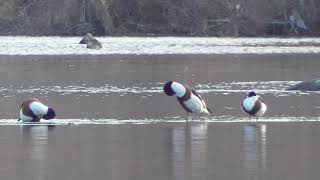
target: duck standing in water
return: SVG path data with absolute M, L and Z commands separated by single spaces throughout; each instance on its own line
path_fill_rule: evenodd
M 46 119 L 46 120 L 53 119 L 55 116 L 55 111 L 51 108 L 41 103 L 38 99 L 34 98 L 31 98 L 24 101 L 23 102 L 20 109 L 20 114 L 19 112 L 20 117 L 18 121 L 27 122 L 39 122 L 41 118 Z
M 181 105 L 187 112 L 187 121 L 188 119 L 188 113 L 203 114 L 212 114 L 211 110 L 207 107 L 205 102 L 197 92 L 189 87 L 188 85 L 183 85 L 179 83 L 173 81 L 169 81 L 164 85 L 163 89 L 166 95 L 168 96 L 172 96 L 176 94 L 177 98 L 178 101 Z
M 264 102 L 260 96 L 258 95 L 253 91 L 252 91 L 248 93 L 246 98 L 243 100 L 242 105 L 242 110 L 247 113 L 249 114 L 249 120 L 251 116 L 256 116 L 256 117 L 258 121 L 258 117 L 263 115 L 266 112 L 267 108 L 266 104 Z
M 87 44 L 87 48 L 90 49 L 98 49 L 102 48 L 102 44 L 96 39 L 95 39 L 91 33 L 87 33 L 82 39 L 79 43 L 80 44 Z

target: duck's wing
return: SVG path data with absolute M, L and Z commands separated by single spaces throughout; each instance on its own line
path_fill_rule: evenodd
M 200 95 L 196 90 L 192 89 L 191 92 L 200 99 L 203 105 L 208 111 L 208 112 L 212 114 L 212 112 L 210 108 L 208 107 L 207 106 L 205 102 Z
M 203 100 L 200 95 L 196 90 L 192 89 L 191 92 L 196 96 L 202 101 L 203 101 Z
M 180 104 L 183 108 L 185 110 L 190 113 L 192 113 L 192 110 L 187 107 L 184 103 L 184 101 L 180 98 L 177 97 L 177 99 Z

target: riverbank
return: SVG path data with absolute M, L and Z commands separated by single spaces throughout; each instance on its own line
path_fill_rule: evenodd
M 85 0 L 62 0 L 58 2 L 54 0 L 46 0 L 34 2 L 15 0 L 1 2 L 0 10 L 0 34 L 5 35 L 65 35 L 69 36 L 80 35 L 90 32 L 96 35 L 124 35 L 131 36 L 160 35 L 183 36 L 218 36 L 222 37 L 229 36 L 251 37 L 266 36 L 302 36 L 306 35 L 317 36 L 320 30 L 319 23 L 319 1 L 285 0 L 272 0 L 250 1 L 236 0 L 224 1 L 197 0 L 193 1 L 182 0 L 178 1 L 174 0 L 156 0 L 152 1 L 138 0 L 133 0 L 129 2 L 122 0 L 115 1 L 107 0 L 97 0 L 93 1 Z

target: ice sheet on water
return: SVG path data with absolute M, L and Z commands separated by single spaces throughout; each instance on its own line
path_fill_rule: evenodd
M 46 121 L 48 120 L 42 120 L 38 123 L 23 123 L 19 122 L 15 119 L 0 119 L 0 126 L 47 126 L 54 125 L 59 126 L 59 125 L 63 126 L 72 125 L 112 125 L 135 124 L 146 124 L 169 123 L 184 123 L 187 121 L 181 117 L 167 117 L 162 119 L 57 119 Z M 209 117 L 191 120 L 188 122 L 199 123 L 242 123 L 255 122 L 259 123 L 276 122 L 320 122 L 320 117 L 260 117 L 257 122 L 254 117 L 250 120 L 246 117 L 238 118 L 240 117 L 234 117 L 225 115 L 223 116 Z
M 23 37 L 25 36 L 9 37 L 4 36 L 0 38 L 1 42 L 0 46 L 1 50 L 0 55 L 45 55 L 94 54 L 135 54 L 139 55 L 144 54 L 254 54 L 289 53 L 320 53 L 320 38 L 214 38 L 186 37 L 97 37 L 104 47 L 98 50 L 87 49 L 85 45 L 77 44 L 82 37 Z

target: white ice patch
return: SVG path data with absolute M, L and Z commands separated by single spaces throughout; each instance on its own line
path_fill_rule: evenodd
M 136 124 L 146 124 L 169 123 L 186 123 L 185 118 L 181 117 L 168 117 L 164 119 L 126 119 L 128 120 L 122 119 L 64 119 L 42 120 L 38 123 L 30 122 L 23 123 L 16 120 L 18 119 L 0 119 L 0 126 L 47 126 L 53 125 L 57 126 L 76 125 L 113 125 Z M 200 123 L 206 122 L 211 123 L 248 123 L 249 121 L 248 117 L 238 118 L 240 117 L 220 116 L 215 117 L 210 117 L 197 119 L 189 120 L 189 122 Z M 278 122 L 320 122 L 320 117 L 259 117 L 257 123 Z M 257 121 L 255 119 L 251 119 L 252 123 Z
M 82 37 L 30 37 L 20 36 L 10 37 L 2 36 L 0 39 L 1 42 L 0 47 L 0 55 L 68 55 L 72 54 L 77 55 L 91 54 L 95 55 L 104 54 L 133 54 L 137 55 L 152 54 L 264 54 L 287 53 L 320 53 L 320 38 L 219 38 L 213 37 L 209 38 L 189 37 L 96 37 L 102 43 L 103 47 L 97 50 L 87 49 L 85 45 L 78 44 Z

